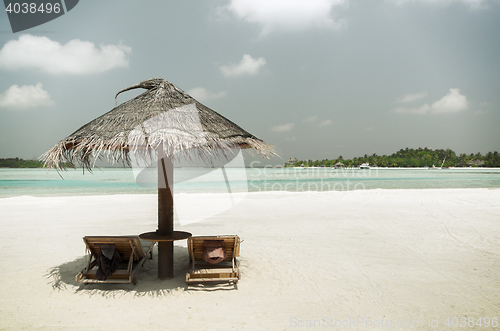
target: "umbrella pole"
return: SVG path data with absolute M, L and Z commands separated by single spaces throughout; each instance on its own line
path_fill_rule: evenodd
M 171 158 L 166 156 L 165 155 L 161 147 L 158 150 L 158 178 L 159 182 L 158 191 L 158 228 L 157 233 L 161 236 L 168 236 L 173 234 L 173 220 L 174 216 L 173 193 L 173 162 Z M 174 278 L 173 241 L 158 241 L 158 278 L 163 280 L 166 279 Z

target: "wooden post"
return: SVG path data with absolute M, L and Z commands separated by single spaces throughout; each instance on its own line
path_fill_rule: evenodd
M 163 236 L 173 235 L 174 214 L 173 189 L 173 163 L 172 158 L 165 156 L 161 145 L 158 149 L 158 227 L 157 234 Z M 158 241 L 158 278 L 163 280 L 166 279 L 170 279 L 174 277 L 173 243 L 174 241 Z

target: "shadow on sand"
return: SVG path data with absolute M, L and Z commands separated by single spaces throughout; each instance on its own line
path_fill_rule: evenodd
M 195 286 L 187 285 L 185 276 L 189 268 L 189 256 L 186 248 L 182 247 L 174 246 L 174 278 L 162 281 L 157 278 L 158 269 L 157 264 L 157 247 L 153 247 L 153 259 L 146 261 L 139 271 L 137 285 L 129 284 L 111 284 L 107 283 L 99 284 L 85 284 L 76 282 L 75 277 L 87 264 L 87 257 L 83 256 L 73 261 L 65 263 L 49 269 L 46 276 L 53 289 L 59 291 L 73 291 L 76 293 L 82 293 L 91 296 L 95 295 L 112 298 L 131 294 L 138 297 L 146 296 L 155 297 L 159 297 L 168 295 L 173 292 L 182 291 L 218 291 L 233 290 L 237 289 L 237 284 L 218 284 L 206 286 L 200 284 Z

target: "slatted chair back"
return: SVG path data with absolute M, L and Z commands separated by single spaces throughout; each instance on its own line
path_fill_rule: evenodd
M 239 255 L 240 249 L 240 238 L 234 234 L 230 236 L 212 236 L 194 237 L 188 238 L 188 249 L 191 261 L 189 270 L 186 275 L 186 282 L 189 284 L 209 282 L 232 282 L 237 285 L 240 276 L 238 264 L 236 259 Z M 203 253 L 205 249 L 205 241 L 222 241 L 226 256 L 224 260 L 212 265 L 203 260 Z
M 98 259 L 100 252 L 100 246 L 103 244 L 115 244 L 115 251 L 119 252 L 122 256 L 122 261 L 129 261 L 132 254 L 133 256 L 133 260 L 137 261 L 145 257 L 145 253 L 142 249 L 141 244 L 138 237 L 121 237 L 99 236 L 88 236 L 83 238 L 87 248 L 94 258 Z
M 205 247 L 205 240 L 211 240 L 222 241 L 224 249 L 226 253 L 225 261 L 230 261 L 234 258 L 239 256 L 240 246 L 240 237 L 233 235 L 231 236 L 212 236 L 194 237 L 188 238 L 188 250 L 192 261 L 203 261 L 203 254 Z
M 82 238 L 91 257 L 87 262 L 87 267 L 75 276 L 76 281 L 82 283 L 137 283 L 137 276 L 139 269 L 145 262 L 149 253 L 151 259 L 152 257 L 151 251 L 154 243 L 150 243 L 149 247 L 143 247 L 138 236 L 89 236 Z M 120 253 L 122 258 L 122 262 L 115 271 L 104 280 L 98 279 L 97 274 L 97 266 L 101 248 L 106 245 L 114 245 L 116 251 Z

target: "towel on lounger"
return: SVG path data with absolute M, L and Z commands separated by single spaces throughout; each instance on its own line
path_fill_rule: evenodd
M 103 244 L 98 247 L 100 247 L 100 253 L 98 258 L 97 263 L 98 268 L 96 272 L 96 275 L 99 280 L 105 280 L 116 271 L 122 259 L 120 253 L 115 250 L 115 244 Z
M 203 254 L 203 260 L 211 264 L 215 264 L 220 262 L 226 258 L 226 253 L 224 249 L 223 242 L 224 241 L 218 240 L 205 240 L 204 243 L 205 248 Z

